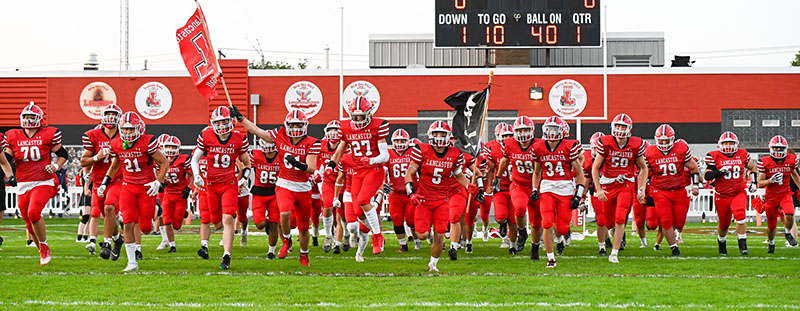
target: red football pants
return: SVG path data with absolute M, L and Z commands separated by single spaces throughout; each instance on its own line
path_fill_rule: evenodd
M 276 196 L 274 195 L 269 196 L 253 195 L 252 200 L 252 208 L 254 223 L 256 224 L 261 223 L 267 221 L 267 217 L 269 217 L 269 222 L 276 223 L 280 221 L 280 214 L 277 203 Z
M 22 194 L 18 195 L 18 205 L 21 215 L 29 227 L 29 232 L 32 232 L 30 225 L 37 222 L 42 219 L 41 215 L 42 211 L 48 200 L 50 200 L 53 196 L 54 186 L 46 185 L 41 185 L 33 188 Z
M 419 234 L 423 234 L 429 230 L 432 224 L 435 232 L 439 234 L 444 234 L 448 227 L 449 205 L 447 200 L 437 200 L 433 201 L 422 201 L 421 204 L 416 207 L 415 214 L 415 229 Z
M 165 194 L 161 202 L 162 206 L 162 217 L 165 226 L 172 224 L 173 229 L 179 230 L 182 226 L 187 204 L 187 199 L 183 199 L 182 194 Z
M 138 222 L 140 228 L 143 233 L 149 233 L 152 228 L 152 222 L 155 212 L 156 197 L 147 195 L 148 187 L 143 185 L 131 184 L 123 182 L 119 200 L 120 208 L 122 212 L 124 225 Z
M 94 184 L 92 191 L 92 200 L 91 198 L 92 207 L 90 216 L 93 218 L 100 218 L 104 216 L 104 206 L 110 205 L 115 207 L 115 211 L 118 215 L 120 211 L 118 202 L 121 186 L 121 182 L 113 182 L 106 186 L 103 198 L 98 197 L 96 191 L 99 184 Z
M 415 224 L 415 207 L 405 193 L 391 192 L 388 198 L 389 202 L 389 211 L 394 227 L 399 227 L 408 224 L 408 226 L 413 228 Z
M 605 217 L 606 226 L 612 227 L 612 220 L 614 224 L 625 224 L 632 205 L 632 201 L 634 198 L 635 188 L 633 183 L 627 181 L 623 184 L 615 183 L 607 185 L 601 185 L 606 192 L 607 201 L 603 202 L 603 207 L 602 207 Z
M 542 228 L 542 217 L 540 211 L 540 201 L 538 200 L 534 202 L 530 200 L 530 195 L 532 192 L 532 187 L 521 185 L 517 183 L 511 183 L 510 190 L 511 200 L 514 207 L 514 213 L 516 217 L 524 217 L 527 210 L 528 216 L 532 229 L 537 230 Z
M 539 206 L 541 213 L 541 217 L 542 225 L 545 230 L 549 230 L 555 225 L 557 233 L 560 235 L 566 235 L 569 231 L 572 214 L 570 206 L 572 196 L 561 196 L 550 192 L 541 193 Z
M 449 214 L 448 219 L 450 223 L 460 223 L 461 217 L 464 215 L 466 208 L 467 193 L 465 188 L 459 186 L 456 190 L 451 193 L 448 199 Z
M 206 194 L 209 210 L 211 217 L 211 222 L 216 224 L 222 221 L 222 214 L 234 216 L 238 209 L 238 191 L 237 184 L 233 182 L 228 183 L 210 184 L 206 186 Z
M 353 175 L 353 180 L 351 186 L 351 190 L 352 200 L 354 204 L 360 207 L 361 206 L 370 204 L 371 199 L 383 185 L 384 175 L 384 171 L 382 167 L 377 167 L 373 168 L 357 169 Z
M 516 220 L 515 217 L 508 217 L 513 214 L 510 192 L 508 191 L 501 191 L 493 193 L 493 199 L 495 216 L 495 220 L 499 223 L 507 221 L 511 224 L 516 224 Z
M 772 230 L 777 227 L 777 219 L 780 213 L 781 209 L 785 215 L 794 215 L 794 208 L 791 193 L 784 193 L 782 194 L 772 195 L 766 199 L 764 205 L 766 213 L 767 219 L 768 229 Z
M 283 213 L 287 212 L 295 214 L 297 222 L 297 227 L 300 232 L 307 232 L 310 224 L 309 222 L 311 215 L 311 196 L 310 192 L 295 192 L 282 187 L 276 186 L 276 192 L 277 202 L 280 212 Z
M 682 229 L 685 224 L 690 202 L 688 195 L 685 189 L 669 190 L 664 190 L 654 189 L 652 192 L 652 196 L 654 200 L 660 224 L 664 230 L 668 230 L 672 228 Z
M 714 203 L 717 213 L 719 221 L 718 226 L 719 230 L 723 231 L 727 231 L 731 224 L 731 217 L 737 221 L 741 221 L 745 219 L 746 215 L 747 195 L 745 191 L 741 191 L 733 196 L 722 196 L 718 193 L 715 194 Z

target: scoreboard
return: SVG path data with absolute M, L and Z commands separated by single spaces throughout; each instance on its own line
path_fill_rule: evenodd
M 569 47 L 601 47 L 601 0 L 435 0 L 436 20 L 434 46 L 451 48 L 466 47 L 518 48 Z

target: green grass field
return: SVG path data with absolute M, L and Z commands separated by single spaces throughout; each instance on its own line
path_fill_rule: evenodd
M 658 253 L 651 248 L 639 249 L 638 237 L 628 236 L 628 249 L 620 253 L 620 264 L 612 264 L 597 255 L 596 237 L 574 242 L 558 260 L 557 269 L 545 269 L 545 261 L 532 262 L 529 258 L 529 244 L 522 254 L 513 257 L 499 247 L 499 238 L 485 242 L 476 239 L 474 254 L 459 253 L 459 261 L 450 261 L 445 253 L 439 263 L 441 274 L 427 274 L 430 247 L 425 241 L 423 249 L 400 254 L 394 252 L 398 247 L 393 234 L 387 234 L 387 250 L 379 256 L 368 254 L 364 263 L 354 262 L 354 249 L 340 255 L 323 252 L 321 248 L 311 248 L 311 266 L 303 269 L 297 259 L 298 249 L 285 260 L 266 260 L 266 236 L 250 235 L 248 248 L 240 248 L 236 237 L 231 270 L 220 272 L 218 265 L 222 250 L 217 244 L 222 234 L 214 233 L 211 240 L 211 259 L 205 261 L 195 255 L 199 245 L 196 222 L 177 235 L 178 252 L 174 254 L 155 250 L 161 236 L 145 236 L 143 244 L 144 258 L 137 273 L 122 274 L 126 256 L 113 263 L 88 254 L 82 244 L 75 243 L 76 220 L 48 219 L 48 241 L 52 248 L 53 259 L 49 266 L 39 267 L 37 249 L 25 247 L 24 222 L 7 218 L 0 225 L 0 235 L 6 239 L 0 251 L 0 309 L 69 310 L 146 309 L 150 310 L 275 308 L 316 310 L 325 309 L 408 309 L 575 310 L 598 309 L 680 309 L 703 310 L 738 309 L 800 309 L 800 303 L 794 294 L 800 283 L 800 248 L 786 248 L 782 236 L 776 239 L 776 255 L 766 255 L 764 227 L 751 229 L 748 240 L 751 253 L 749 257 L 739 257 L 734 236 L 728 237 L 729 257 L 720 257 L 717 253 L 714 224 L 693 224 L 684 235 L 681 258 L 670 258 L 668 247 Z M 647 240 L 652 245 L 656 235 L 651 232 Z

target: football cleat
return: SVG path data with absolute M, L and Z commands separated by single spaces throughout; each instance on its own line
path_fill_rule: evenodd
M 345 251 L 351 247 L 358 247 L 358 243 L 359 239 L 358 233 L 354 234 L 352 234 L 350 235 L 349 244 L 345 244 L 350 246 L 346 246 L 346 250 Z
M 517 250 L 516 247 L 510 247 L 509 246 L 508 251 L 510 255 L 515 255 L 517 254 Z
M 621 251 L 625 250 L 626 242 L 626 235 L 623 235 L 623 236 L 620 248 L 619 247 L 619 251 Z
M 431 272 L 437 272 L 438 274 L 439 270 L 438 267 L 434 264 L 430 263 L 428 265 L 428 271 Z
M 678 246 L 673 246 L 675 247 L 671 247 L 672 255 L 674 257 L 679 257 L 680 255 L 681 254 L 679 249 Z
M 335 245 L 333 248 L 333 254 L 340 254 L 341 252 L 341 247 L 339 245 Z
M 660 244 L 654 244 L 653 248 L 655 252 L 656 251 L 660 251 L 661 249 Z
M 516 243 L 517 253 L 522 252 L 524 249 L 525 244 L 527 243 L 528 235 L 527 230 L 520 230 L 519 233 Z
M 612 248 L 613 244 L 610 238 L 608 238 L 605 240 L 605 244 L 606 248 Z
M 138 263 L 136 262 L 129 262 L 123 270 L 123 272 L 127 272 L 136 271 L 138 270 Z
M 536 261 L 540 260 L 539 259 L 539 244 L 537 243 L 532 243 L 531 248 L 530 255 L 530 259 Z
M 108 260 L 111 256 L 112 251 L 111 248 L 110 244 L 105 242 L 101 242 L 100 245 L 101 248 L 99 256 L 103 259 Z
M 169 247 L 169 242 L 165 240 L 162 240 L 158 247 L 155 249 L 160 250 L 162 250 L 168 247 Z
M 325 241 L 323 243 L 323 251 L 326 253 L 330 252 L 332 245 L 332 240 L 330 237 L 326 237 Z
M 510 243 L 509 242 L 508 237 L 504 237 L 502 240 L 500 247 L 501 248 L 508 248 L 510 247 Z
M 309 262 L 308 254 L 306 253 L 301 253 L 299 257 L 299 259 L 301 266 L 307 267 L 310 265 Z
M 1 235 L 0 238 L 0 245 L 1 247 L 4 241 L 3 237 Z
M 40 244 L 39 248 L 40 256 L 40 265 L 45 266 L 43 265 L 48 265 L 51 260 L 50 250 L 49 245 L 44 244 Z
M 429 245 L 432 245 L 433 243 L 433 234 L 431 233 L 430 232 L 427 238 L 427 241 Z
M 278 256 L 279 259 L 283 259 L 287 257 L 292 242 L 290 238 L 289 239 L 285 238 L 282 238 L 282 245 L 279 251 Z
M 272 260 L 276 258 L 275 254 L 272 252 L 270 252 L 268 253 L 266 258 L 269 260 Z
M 473 254 L 473 247 L 472 243 L 468 243 L 467 245 L 466 243 L 466 248 L 465 253 L 471 254 L 472 252 Z
M 312 239 L 312 246 L 315 247 L 319 247 L 318 237 L 317 236 L 313 236 Z
M 135 257 L 137 261 L 139 261 L 143 259 L 143 255 L 141 251 L 137 250 L 135 252 Z
M 351 248 L 351 244 L 347 243 L 349 242 L 349 239 L 346 239 L 342 245 L 342 251 L 347 252 Z
M 775 245 L 773 244 L 769 244 L 768 246 L 768 250 L 767 253 L 770 254 L 774 254 L 775 252 Z
M 220 269 L 225 270 L 226 270 L 230 269 L 230 265 L 231 259 L 230 255 L 224 255 L 220 263 Z
M 718 251 L 720 255 L 727 256 L 727 249 L 726 242 L 724 242 L 718 241 Z
M 407 252 L 409 251 L 408 246 L 407 244 L 403 244 L 405 245 L 401 245 L 399 249 L 395 252 L 400 253 Z
M 27 240 L 26 245 L 26 247 L 37 247 L 33 242 L 33 240 Z
M 420 249 L 422 248 L 422 241 L 420 240 L 415 240 L 415 249 L 419 250 Z
M 357 262 L 364 262 L 364 259 L 363 254 L 367 246 L 367 239 L 359 239 L 358 243 L 357 244 L 357 250 L 355 256 L 356 263 Z
M 121 235 L 119 235 L 119 238 L 114 240 L 113 243 L 113 247 L 111 253 L 111 261 L 115 261 L 119 258 L 121 253 L 121 249 L 124 244 L 124 237 Z
M 176 248 L 175 246 L 171 246 L 168 252 L 169 253 L 176 253 Z
M 601 248 L 603 249 L 599 249 L 598 254 L 598 256 L 606 256 L 607 254 L 607 252 L 605 248 Z
M 448 254 L 449 258 L 454 261 L 457 260 L 458 255 L 457 250 L 457 249 L 451 247 L 450 249 L 449 247 Z
M 208 247 L 203 246 L 197 251 L 197 255 L 202 258 L 205 259 L 209 259 Z
M 500 236 L 505 237 L 507 237 L 507 223 L 502 223 L 499 228 L 499 232 Z
M 555 259 L 549 259 L 547 263 L 546 268 L 555 268 L 557 264 Z
M 746 256 L 749 255 L 749 251 L 747 247 L 746 239 L 739 239 L 738 242 L 739 249 L 740 253 L 742 256 Z
M 372 237 L 372 244 L 373 254 L 376 255 L 380 254 L 384 249 L 384 244 L 385 240 L 382 234 L 378 233 L 379 234 L 373 234 Z
M 787 242 L 790 246 L 791 247 L 797 247 L 798 245 L 798 243 L 796 239 L 789 233 L 785 233 L 785 237 Z
M 91 255 L 95 255 L 96 251 L 96 247 L 95 243 L 90 243 L 86 245 L 85 246 L 86 251 L 90 253 Z
M 572 239 L 572 233 L 573 232 L 569 231 L 568 232 L 564 237 L 564 242 L 565 246 L 570 246 Z
M 618 256 L 615 254 L 611 254 L 610 256 L 609 254 L 608 261 L 611 263 L 619 263 Z

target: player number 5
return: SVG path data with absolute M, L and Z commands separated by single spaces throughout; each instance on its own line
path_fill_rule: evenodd
M 442 179 L 442 177 L 441 173 L 443 173 L 444 169 L 440 168 L 434 168 L 433 172 L 433 176 L 432 180 L 433 184 L 437 185 L 441 183 Z

